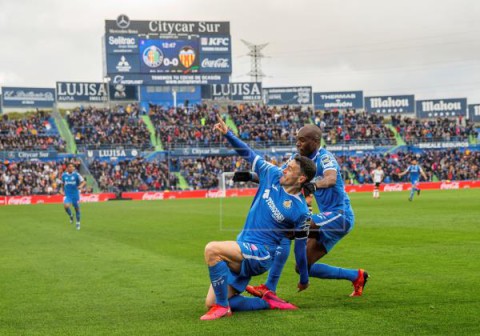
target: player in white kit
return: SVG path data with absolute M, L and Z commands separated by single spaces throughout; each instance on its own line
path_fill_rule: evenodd
M 380 163 L 378 163 L 376 169 L 375 168 L 372 172 L 374 185 L 373 196 L 373 198 L 380 198 L 379 192 L 379 188 L 382 181 L 383 181 L 384 175 L 384 171 L 383 171 Z

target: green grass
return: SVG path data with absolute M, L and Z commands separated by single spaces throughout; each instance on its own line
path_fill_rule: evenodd
M 279 285 L 279 295 L 302 307 L 298 312 L 270 311 L 235 313 L 231 318 L 206 322 L 199 321 L 209 281 L 207 269 L 203 260 L 203 248 L 210 240 L 234 240 L 250 204 L 250 198 L 129 202 L 113 202 L 82 205 L 83 227 L 78 233 L 68 222 L 61 205 L 9 206 L 0 208 L 0 335 L 276 335 L 328 335 L 407 334 L 412 335 L 465 334 L 480 334 L 479 316 L 480 308 L 478 289 L 480 265 L 480 190 L 459 190 L 455 191 L 425 191 L 411 203 L 407 201 L 408 193 L 383 193 L 381 200 L 373 200 L 370 193 L 351 195 L 357 219 L 355 228 L 322 262 L 340 266 L 367 269 L 372 275 L 362 298 L 348 298 L 352 285 L 346 281 L 311 279 L 311 286 L 306 292 L 296 293 L 297 276 L 293 270 L 293 257 L 289 261 Z M 253 280 L 255 284 L 263 282 L 265 275 Z

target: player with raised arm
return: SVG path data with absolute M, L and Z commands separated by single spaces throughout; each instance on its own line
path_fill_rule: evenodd
M 306 184 L 304 189 L 307 200 L 313 195 L 321 212 L 312 216 L 311 234 L 307 244 L 307 255 L 310 277 L 325 279 L 345 279 L 351 281 L 355 290 L 349 296 L 361 296 L 369 274 L 362 269 L 348 269 L 315 263 L 329 252 L 337 242 L 345 236 L 354 227 L 354 215 L 349 198 L 345 191 L 343 181 L 340 174 L 340 168 L 333 155 L 324 148 L 320 148 L 321 138 L 321 129 L 314 125 L 304 125 L 297 134 L 297 149 L 299 153 L 312 159 L 316 164 L 316 180 Z M 268 291 L 275 291 L 282 271 L 290 252 L 290 240 L 284 239 L 278 250 L 266 283 L 258 286 L 248 286 L 246 291 L 255 296 L 261 297 Z M 255 176 L 250 174 L 251 178 L 255 181 Z
M 374 185 L 373 198 L 380 198 L 380 194 L 379 193 L 380 189 L 380 185 L 383 180 L 384 176 L 384 172 L 381 166 L 381 163 L 377 163 L 377 167 L 372 172 Z
M 417 192 L 417 195 L 420 195 L 421 190 L 419 187 L 420 174 L 422 175 L 425 180 L 427 180 L 427 177 L 423 170 L 418 164 L 417 160 L 415 159 L 416 158 L 412 159 L 411 164 L 405 171 L 397 175 L 400 177 L 404 176 L 405 174 L 410 173 L 410 179 L 412 186 L 411 185 L 411 190 L 409 198 L 409 201 L 413 201 L 414 193 Z
M 64 195 L 64 208 L 70 219 L 70 223 L 73 224 L 73 215 L 71 209 L 72 204 L 75 210 L 76 220 L 76 229 L 80 231 L 80 208 L 79 204 L 80 198 L 80 190 L 85 186 L 86 182 L 80 174 L 76 172 L 73 163 L 69 163 L 67 166 L 67 170 L 63 173 L 61 178 L 63 186 L 60 190 L 60 194 Z
M 306 242 L 308 234 L 308 223 L 309 213 L 306 201 L 301 192 L 303 185 L 311 180 L 315 174 L 315 165 L 312 160 L 300 155 L 291 160 L 285 169 L 281 169 L 267 162 L 234 135 L 228 128 L 219 115 L 218 122 L 213 128 L 223 134 L 238 154 L 250 162 L 254 171 L 258 174 L 260 182 L 258 190 L 252 203 L 243 229 L 235 241 L 210 242 L 205 247 L 205 260 L 208 266 L 211 283 L 206 299 L 206 306 L 210 309 L 200 320 L 212 320 L 231 315 L 231 311 L 240 311 L 269 309 L 297 309 L 294 305 L 279 299 L 274 293 L 268 292 L 261 298 L 248 298 L 240 295 L 245 289 L 252 276 L 260 275 L 270 268 L 278 245 L 287 234 L 293 231 L 295 236 L 295 253 L 296 261 L 299 267 L 300 280 L 297 286 L 300 291 L 308 288 L 308 273 L 306 253 Z

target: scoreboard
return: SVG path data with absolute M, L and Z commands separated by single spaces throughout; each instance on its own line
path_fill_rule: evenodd
M 128 84 L 216 84 L 228 83 L 232 72 L 231 41 L 229 22 L 183 22 L 161 21 L 130 21 L 127 16 L 121 15 L 115 20 L 106 20 L 105 46 L 104 50 L 105 62 L 104 74 L 113 79 L 113 83 Z

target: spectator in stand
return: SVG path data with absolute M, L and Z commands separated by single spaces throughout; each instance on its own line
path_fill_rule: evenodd
M 333 111 L 317 111 L 314 118 L 315 124 L 321 128 L 324 140 L 328 145 L 343 144 L 373 144 L 378 146 L 387 145 L 393 145 L 396 143 L 393 132 L 389 128 L 385 126 L 385 121 L 383 117 L 375 114 L 369 114 L 365 112 L 357 112 L 354 110 L 348 110 L 341 112 L 335 110 Z
M 122 192 L 128 191 L 169 190 L 176 190 L 178 187 L 178 180 L 177 176 L 170 172 L 166 162 L 156 160 L 152 161 L 148 161 L 140 157 L 130 160 L 126 160 L 115 162 L 111 162 L 95 160 L 89 165 L 89 170 L 96 179 L 101 189 L 105 191 L 111 191 L 118 190 Z
M 185 107 L 170 108 L 168 109 L 158 105 L 151 104 L 149 114 L 152 121 L 155 126 L 157 136 L 159 136 L 165 148 L 186 147 L 216 147 L 226 145 L 225 139 L 213 131 L 213 125 L 215 124 L 217 111 L 212 109 L 208 109 L 206 105 L 195 105 L 189 108 Z
M 242 140 L 255 146 L 260 144 L 264 146 L 281 145 L 293 145 L 295 142 L 295 137 L 298 129 L 311 122 L 310 117 L 312 113 L 311 109 L 303 110 L 299 107 L 285 106 L 280 108 L 261 105 L 247 105 L 229 106 L 229 113 L 237 126 L 239 132 L 239 136 Z
M 98 109 L 94 107 L 78 108 L 72 112 L 67 114 L 67 121 L 71 129 L 75 139 L 77 146 L 92 149 L 106 147 L 121 147 L 136 148 L 145 150 L 151 148 L 150 138 L 150 134 L 144 122 L 139 116 L 139 109 L 137 104 L 124 106 L 118 106 L 113 109 Z
M 245 160 L 238 156 L 211 156 L 207 157 L 200 157 L 183 159 L 180 163 L 181 172 L 192 189 L 211 189 L 218 188 L 220 175 L 224 172 L 233 172 L 239 170 L 248 170 L 248 166 Z M 229 184 L 231 188 L 236 186 Z
M 385 156 L 368 154 L 361 157 L 341 156 L 337 157 L 341 165 L 346 167 L 354 176 L 358 183 L 373 183 L 372 178 L 368 172 L 374 168 L 376 162 L 381 164 L 385 173 L 384 183 L 397 182 L 407 182 L 407 177 L 399 178 L 398 175 L 408 167 L 410 162 L 415 158 L 426 174 L 429 181 L 436 180 L 476 180 L 480 179 L 480 152 L 474 152 L 467 150 L 463 152 L 458 149 L 452 149 L 448 150 L 437 150 L 427 151 L 421 154 L 415 154 L 411 152 L 400 152 L 396 154 L 386 154 Z
M 11 119 L 8 114 L 3 115 L 0 124 L 0 151 L 25 150 L 23 151 L 38 150 L 55 150 L 61 152 L 65 152 L 65 144 L 59 135 L 52 119 L 49 113 L 41 111 L 37 112 L 21 119 Z
M 418 119 L 407 117 L 392 117 L 392 123 L 396 128 L 397 131 L 408 144 L 416 144 L 422 142 L 468 141 L 470 136 L 474 136 L 476 138 L 478 135 L 473 122 L 467 121 L 463 117 L 453 118 L 441 118 L 425 120 Z
M 220 184 L 219 180 L 222 173 L 227 172 L 244 171 L 249 170 L 249 164 L 241 156 L 209 156 L 205 157 L 185 158 L 180 161 L 180 171 L 192 189 L 214 189 L 219 188 Z M 243 182 L 235 183 L 230 179 L 226 181 L 226 188 L 257 188 L 259 184 L 253 183 L 245 183 Z M 280 166 L 289 158 L 288 154 L 283 156 L 265 156 L 265 159 L 275 165 Z

